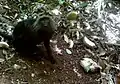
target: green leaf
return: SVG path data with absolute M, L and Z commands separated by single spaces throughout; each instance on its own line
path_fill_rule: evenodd
M 66 0 L 59 0 L 59 4 L 63 4 L 65 1 Z
M 80 4 L 80 7 L 84 8 L 87 7 L 88 3 L 89 2 L 84 2 Z
M 78 16 L 77 12 L 73 11 L 69 13 L 68 12 L 67 19 L 70 20 L 76 20 Z

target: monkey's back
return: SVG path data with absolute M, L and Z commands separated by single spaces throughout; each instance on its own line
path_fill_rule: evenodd
M 16 25 L 14 30 L 13 32 L 13 36 L 14 40 L 13 43 L 14 47 L 19 51 L 21 51 L 23 49 L 29 50 L 30 48 L 34 48 L 35 46 L 43 41 L 48 40 L 50 40 L 54 32 L 56 27 L 54 26 L 54 22 L 51 18 L 47 17 L 49 18 L 44 17 L 46 18 L 42 17 L 44 18 L 38 19 L 38 21 L 37 21 L 34 19 L 30 19 L 24 20 L 20 22 Z

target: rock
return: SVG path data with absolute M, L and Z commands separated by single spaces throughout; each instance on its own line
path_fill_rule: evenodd
M 21 68 L 21 66 L 16 64 L 14 64 L 13 68 L 17 70 Z
M 72 52 L 68 49 L 66 49 L 67 54 L 72 54 Z
M 32 72 L 31 77 L 34 77 L 36 75 L 33 73 Z
M 84 69 L 86 72 L 96 72 L 100 71 L 101 67 L 95 62 L 91 59 L 89 58 L 83 58 L 80 62 L 80 64 Z

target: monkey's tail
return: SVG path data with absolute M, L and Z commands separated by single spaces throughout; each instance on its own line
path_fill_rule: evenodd
M 9 35 L 5 33 L 0 31 L 0 36 L 1 36 L 6 39 L 6 40 L 11 41 L 13 40 L 12 35 Z

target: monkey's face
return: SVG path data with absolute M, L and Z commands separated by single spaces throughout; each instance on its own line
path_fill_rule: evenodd
M 39 26 L 39 29 L 46 27 L 50 27 L 50 20 L 47 18 L 43 18 L 45 19 L 40 19 L 36 25 L 38 28 Z

